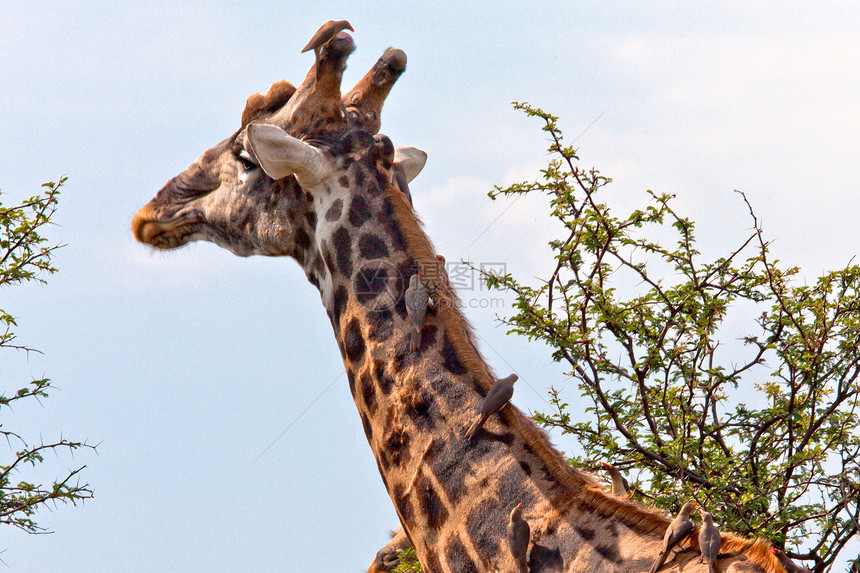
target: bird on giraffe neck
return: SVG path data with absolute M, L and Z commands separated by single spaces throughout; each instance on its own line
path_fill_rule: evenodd
M 671 550 L 694 530 L 694 526 L 690 517 L 691 512 L 698 505 L 694 502 L 687 502 L 682 507 L 678 514 L 670 524 L 665 533 L 663 541 L 663 548 L 651 568 L 649 573 L 654 573 L 662 567 L 666 560 Z

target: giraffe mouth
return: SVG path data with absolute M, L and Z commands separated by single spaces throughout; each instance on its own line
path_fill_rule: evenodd
M 180 247 L 189 242 L 196 240 L 195 234 L 200 230 L 203 219 L 201 214 L 197 211 L 178 213 L 165 217 L 156 209 L 148 205 L 140 209 L 135 215 L 132 221 L 132 232 L 136 240 L 140 242 L 162 250 L 168 250 Z

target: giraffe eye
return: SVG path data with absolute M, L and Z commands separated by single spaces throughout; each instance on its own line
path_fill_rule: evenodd
M 244 171 L 251 171 L 257 168 L 258 166 L 253 160 L 246 150 L 242 150 L 236 157 L 241 164 Z

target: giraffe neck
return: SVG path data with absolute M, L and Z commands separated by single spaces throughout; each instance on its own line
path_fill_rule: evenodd
M 303 264 L 310 281 L 318 286 L 342 355 L 351 391 L 384 484 L 427 571 L 491 570 L 510 559 L 503 541 L 509 512 L 516 503 L 549 511 L 563 501 L 567 488 L 555 483 L 552 470 L 539 456 L 534 447 L 515 430 L 525 422 L 514 409 L 490 420 L 471 444 L 462 438 L 494 376 L 478 354 L 468 325 L 459 314 L 456 297 L 446 280 L 431 271 L 436 267 L 432 246 L 420 229 L 410 206 L 371 162 L 351 164 L 340 188 L 314 199 L 316 226 L 312 252 Z M 410 276 L 422 269 L 436 295 L 423 325 L 421 349 L 412 353 L 403 294 Z
M 495 414 L 470 443 L 463 437 L 494 377 L 477 351 L 468 324 L 460 314 L 457 298 L 446 279 L 431 272 L 436 267 L 433 250 L 410 206 L 373 163 L 359 161 L 350 165 L 334 190 L 314 199 L 315 229 L 308 254 L 300 258 L 310 281 L 318 287 L 340 348 L 352 395 L 384 485 L 426 571 L 517 571 L 507 545 L 505 531 L 511 509 L 520 502 L 532 532 L 529 561 L 532 571 L 646 571 L 658 552 L 668 518 L 606 494 L 592 476 L 570 469 L 538 428 L 512 405 Z M 436 304 L 428 310 L 419 351 L 412 352 L 403 295 L 410 276 L 421 269 L 429 279 Z M 701 569 L 691 561 L 684 570 L 698 573 Z

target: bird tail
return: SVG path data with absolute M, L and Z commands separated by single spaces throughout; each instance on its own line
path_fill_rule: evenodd
M 649 573 L 655 573 L 661 568 L 665 561 L 669 551 L 663 551 L 658 557 L 650 569 Z
M 479 418 L 474 421 L 467 431 L 465 437 L 466 441 L 471 441 L 482 426 L 484 419 L 481 415 Z
M 421 340 L 421 327 L 417 327 L 413 329 L 411 337 L 411 341 L 410 345 L 412 352 L 416 351 L 420 348 Z
M 517 561 L 518 569 L 518 573 L 529 573 L 529 567 L 525 558 L 524 556 L 522 559 Z
M 716 558 L 709 560 L 708 561 L 709 573 L 717 573 L 716 566 Z
M 469 428 L 466 433 L 465 436 L 466 441 L 471 441 L 477 431 L 479 426 L 478 421 L 475 421 Z

